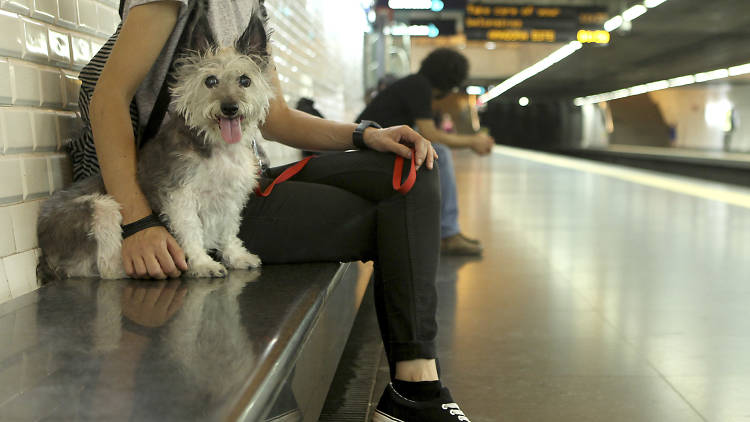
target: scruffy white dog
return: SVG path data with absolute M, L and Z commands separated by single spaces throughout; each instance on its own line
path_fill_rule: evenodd
M 268 66 L 267 37 L 263 25 L 255 22 L 240 39 L 237 45 L 253 45 L 254 49 L 241 48 L 207 49 L 176 62 L 175 81 L 171 88 L 174 111 L 155 138 L 146 143 L 138 155 L 138 181 L 151 206 L 184 250 L 189 261 L 188 275 L 198 277 L 224 277 L 230 269 L 260 267 L 260 259 L 246 250 L 237 236 L 243 207 L 257 182 L 258 162 L 252 144 L 261 138 L 258 127 L 265 119 L 273 93 L 266 74 Z M 121 256 L 122 239 L 120 205 L 106 192 L 100 175 L 73 184 L 70 189 L 56 193 L 42 205 L 38 223 L 39 244 L 43 252 L 39 268 L 42 277 L 99 276 L 103 278 L 126 278 Z M 215 250 L 223 263 L 215 262 L 208 254 L 207 250 Z

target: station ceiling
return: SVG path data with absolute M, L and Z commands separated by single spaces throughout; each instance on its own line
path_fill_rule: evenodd
M 575 54 L 508 91 L 504 96 L 575 97 L 606 92 L 655 81 L 742 64 L 750 63 L 750 0 L 670 0 L 634 21 L 630 32 L 613 32 L 610 45 L 606 47 L 587 45 Z M 551 2 L 557 5 L 583 3 L 573 1 Z M 599 2 L 618 8 L 618 1 Z

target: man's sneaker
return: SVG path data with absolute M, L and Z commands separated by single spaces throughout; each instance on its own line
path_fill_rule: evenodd
M 445 255 L 464 256 L 478 256 L 482 254 L 482 248 L 481 244 L 473 242 L 473 239 L 469 239 L 460 234 L 455 234 L 457 235 L 450 236 L 441 240 L 441 254 Z
M 385 390 L 379 402 L 372 419 L 373 422 L 469 422 L 469 420 L 453 400 L 447 388 L 442 389 L 439 397 L 430 401 L 418 402 L 410 400 L 402 396 L 389 384 Z

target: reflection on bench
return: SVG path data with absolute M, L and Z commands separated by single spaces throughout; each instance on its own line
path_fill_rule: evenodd
M 0 420 L 179 420 L 316 421 L 369 279 L 370 269 L 365 265 L 324 263 L 268 266 L 258 271 L 233 271 L 227 279 L 183 279 L 175 281 L 104 281 L 89 279 L 58 281 L 0 306 Z

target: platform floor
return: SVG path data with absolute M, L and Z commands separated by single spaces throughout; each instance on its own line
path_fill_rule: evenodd
M 440 335 L 439 345 L 444 379 L 472 422 L 596 421 L 631 422 L 750 421 L 750 191 L 710 183 L 499 147 L 491 156 L 482 158 L 465 151 L 456 155 L 461 211 L 460 220 L 465 233 L 482 239 L 486 249 L 483 260 L 443 259 L 438 283 Z

